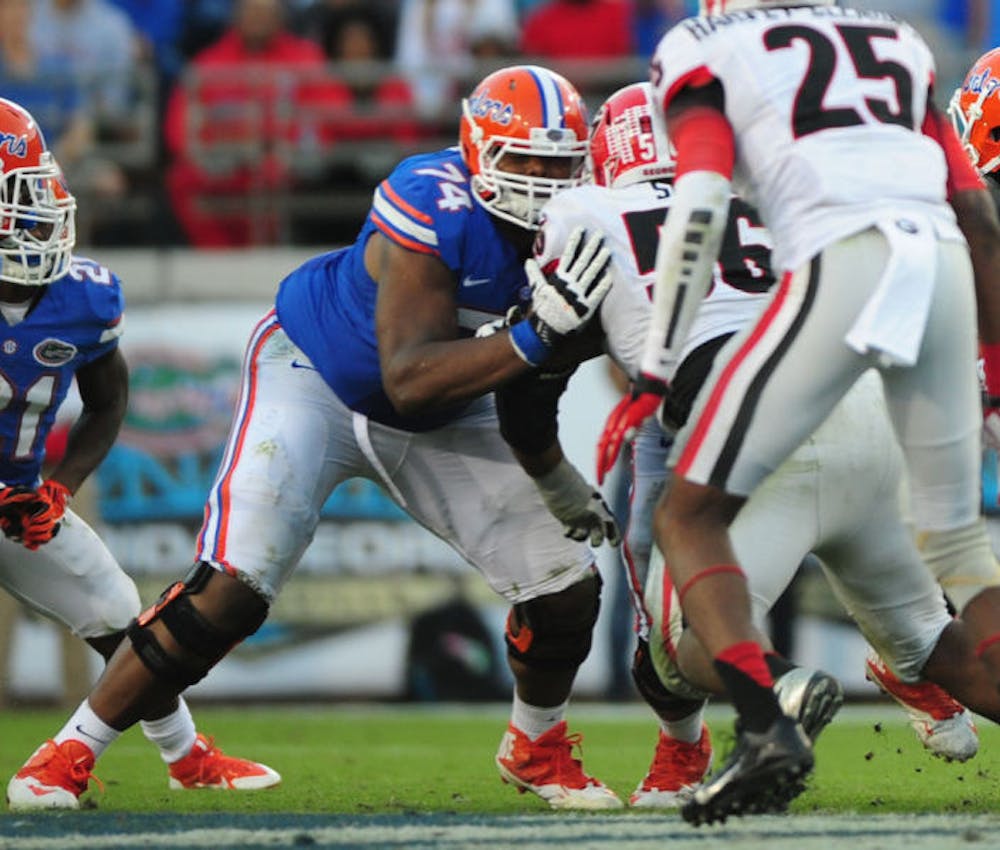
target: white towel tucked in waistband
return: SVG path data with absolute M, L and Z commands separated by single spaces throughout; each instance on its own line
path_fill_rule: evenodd
M 890 256 L 882 277 L 845 339 L 850 346 L 861 354 L 877 353 L 882 365 L 913 365 L 917 359 L 930 308 L 936 275 L 937 241 L 934 227 L 928 219 L 920 215 L 904 214 L 880 220 L 877 225 L 889 242 Z

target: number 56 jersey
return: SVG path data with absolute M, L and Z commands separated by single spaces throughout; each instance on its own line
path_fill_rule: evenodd
M 653 58 L 651 79 L 658 104 L 663 109 L 683 87 L 718 80 L 725 92 L 725 112 L 737 140 L 734 190 L 756 206 L 775 240 L 775 269 L 796 269 L 826 246 L 904 208 L 929 215 L 940 237 L 960 239 L 950 208 L 945 204 L 946 164 L 940 145 L 922 132 L 934 77 L 934 60 L 924 40 L 908 25 L 885 13 L 827 6 L 753 10 L 681 21 L 662 39 Z

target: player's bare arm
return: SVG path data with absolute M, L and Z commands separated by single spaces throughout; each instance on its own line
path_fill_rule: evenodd
M 591 545 L 596 546 L 606 540 L 613 546 L 621 542 L 621 532 L 611 511 L 598 490 L 588 482 L 565 456 L 558 438 L 558 402 L 568 383 L 572 370 L 559 374 L 530 372 L 500 387 L 495 395 L 501 433 L 521 467 L 532 477 L 548 509 L 562 523 L 566 537 L 580 541 L 589 539 Z
M 52 471 L 50 478 L 63 484 L 74 493 L 106 455 L 114 443 L 125 415 L 128 398 L 128 371 L 125 359 L 120 350 L 116 349 L 101 358 L 81 368 L 75 375 L 83 404 L 83 410 L 70 431 L 64 457 Z
M 1000 344 L 1000 226 L 995 205 L 978 172 L 969 159 L 949 120 L 929 101 L 923 132 L 936 140 L 943 150 L 948 168 L 947 195 L 959 225 L 969 245 L 974 271 L 978 316 L 979 341 L 986 345 Z
M 484 394 L 502 382 L 526 371 L 529 365 L 517 355 L 504 333 L 485 338 L 459 339 L 455 298 L 456 281 L 447 266 L 436 258 L 407 250 L 376 233 L 370 239 L 365 252 L 366 269 L 379 286 L 375 319 L 384 387 L 391 401 L 400 413 L 411 415 L 434 407 L 456 403 Z
M 975 276 L 980 341 L 986 344 L 1000 344 L 1000 223 L 993 200 L 986 188 L 960 190 L 951 197 L 950 202 L 969 245 Z
M 485 338 L 457 339 L 457 309 L 454 297 L 456 283 L 447 267 L 438 260 L 408 251 L 375 234 L 365 252 L 366 266 L 379 287 L 375 317 L 384 387 L 392 403 L 403 414 L 413 414 L 431 407 L 462 401 L 483 394 L 531 367 L 546 363 L 554 349 L 585 328 L 611 286 L 610 255 L 599 232 L 588 234 L 581 226 L 571 236 L 556 266 L 543 270 L 532 258 L 525 263 L 532 300 L 527 320 L 512 328 Z

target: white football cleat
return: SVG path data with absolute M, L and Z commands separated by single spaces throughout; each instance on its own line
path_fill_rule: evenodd
M 931 682 L 904 683 L 889 669 L 877 654 L 871 651 L 866 659 L 866 677 L 903 707 L 910 719 L 911 724 L 923 746 L 936 756 L 946 760 L 964 762 L 975 756 L 979 745 L 978 733 L 969 711 L 942 688 Z

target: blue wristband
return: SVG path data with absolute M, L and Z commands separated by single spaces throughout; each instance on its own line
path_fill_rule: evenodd
M 517 323 L 511 327 L 509 335 L 514 350 L 524 361 L 533 366 L 539 366 L 548 358 L 549 348 L 544 342 L 532 326 L 530 322 L 525 320 Z

